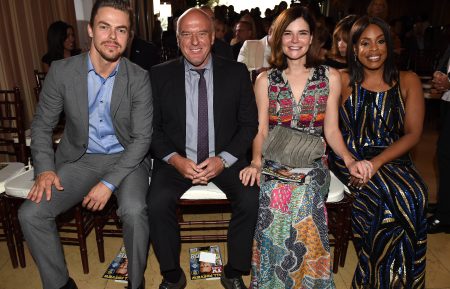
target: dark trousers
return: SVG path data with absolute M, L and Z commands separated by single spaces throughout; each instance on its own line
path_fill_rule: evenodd
M 150 237 L 152 241 L 154 250 L 160 264 L 161 272 L 180 269 L 180 232 L 176 213 L 177 203 L 182 194 L 192 186 L 191 180 L 182 177 L 174 167 L 165 163 L 158 163 L 153 172 L 148 202 L 150 226 Z M 259 190 L 258 186 L 248 187 L 243 186 L 238 176 L 240 167 L 226 169 L 218 176 L 211 181 L 226 194 L 231 203 L 232 215 L 228 232 L 228 263 L 233 269 L 244 272 L 249 271 L 251 265 L 252 244 L 258 209 L 258 198 Z
M 444 101 L 442 105 L 442 117 L 443 121 L 438 143 L 437 155 L 438 159 L 439 178 L 438 201 L 436 211 L 436 216 L 442 223 L 450 225 L 450 148 L 450 102 Z

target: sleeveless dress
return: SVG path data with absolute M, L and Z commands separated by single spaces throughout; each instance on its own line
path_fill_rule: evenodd
M 260 204 L 255 235 L 252 262 L 252 274 L 251 289 L 325 288 L 335 288 L 331 271 L 331 260 L 324 200 L 328 192 L 330 176 L 324 157 L 315 162 L 312 169 L 307 173 L 307 182 L 301 183 L 277 179 L 278 178 L 262 175 L 259 200 Z M 319 66 L 310 70 L 309 77 L 299 103 L 293 98 L 289 84 L 281 71 L 274 69 L 269 72 L 269 126 L 281 125 L 318 134 L 322 133 L 326 104 L 329 93 L 328 66 Z
M 427 234 L 427 227 L 425 215 L 425 209 L 427 201 L 427 188 L 411 161 L 400 161 L 396 160 L 382 166 L 372 178 L 368 184 L 361 189 L 352 191 L 355 195 L 352 212 L 352 228 L 354 236 L 353 240 L 358 258 L 358 262 L 351 288 L 425 288 L 425 265 Z M 340 124 L 344 140 L 353 156 L 357 159 L 364 159 L 365 147 L 374 146 L 387 147 L 404 135 L 404 126 L 405 108 L 398 83 L 385 92 L 374 92 L 367 90 L 360 85 L 355 85 L 353 92 L 340 108 Z M 330 165 L 337 176 L 346 184 L 349 179 L 348 171 L 342 160 L 330 152 Z

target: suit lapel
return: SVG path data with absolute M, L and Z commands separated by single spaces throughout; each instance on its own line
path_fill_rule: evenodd
M 127 76 L 126 78 L 127 72 L 127 68 L 126 61 L 123 57 L 120 62 L 118 71 L 114 81 L 114 84 L 112 93 L 111 97 L 110 114 L 112 119 L 114 119 L 116 114 L 124 95 L 125 95 L 125 91 L 127 86 Z
M 76 70 L 78 73 L 75 75 L 73 85 L 74 83 L 74 87 L 75 97 L 77 100 L 79 111 L 80 119 L 83 127 L 86 131 L 86 136 L 88 133 L 88 129 L 89 125 L 88 120 L 88 97 L 87 80 L 88 66 L 87 61 L 88 53 L 86 53 L 84 57 L 80 58 L 81 60 L 77 69 Z
M 227 77 L 223 70 L 223 64 L 219 58 L 213 57 L 213 86 L 214 84 L 213 91 L 214 93 L 213 98 L 214 128 L 215 132 L 219 131 L 221 122 L 220 121 L 222 116 L 221 114 L 223 111 L 223 106 L 222 102 L 227 98 L 223 94 L 227 89 L 226 85 L 229 82 L 223 81 Z
M 179 61 L 175 62 L 176 68 L 175 66 L 173 81 L 171 87 L 168 87 L 169 91 L 168 94 L 173 94 L 176 98 L 173 104 L 179 118 L 180 122 L 180 126 L 183 130 L 184 134 L 184 140 L 186 133 L 186 100 L 185 77 L 185 73 L 184 58 L 180 56 Z

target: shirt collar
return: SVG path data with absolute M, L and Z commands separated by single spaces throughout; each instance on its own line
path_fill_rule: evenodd
M 90 53 L 88 53 L 88 74 L 92 71 L 94 71 L 95 74 L 101 77 L 101 75 L 96 72 L 91 60 Z M 120 63 L 120 60 L 114 69 L 111 73 L 107 78 L 113 77 L 117 74 Z
M 194 66 L 185 59 L 187 58 L 184 58 L 184 63 L 185 71 L 196 70 L 200 69 Z M 211 70 L 212 66 L 212 58 L 211 53 L 208 57 L 206 65 L 203 68 L 207 70 Z

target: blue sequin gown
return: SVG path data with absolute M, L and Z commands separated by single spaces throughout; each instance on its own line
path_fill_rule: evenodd
M 354 191 L 355 197 L 352 213 L 352 228 L 354 236 L 353 240 L 358 258 L 358 262 L 352 284 L 352 288 L 425 288 L 426 241 L 427 243 L 425 210 L 427 199 L 427 188 L 411 161 L 393 161 L 382 166 L 372 178 L 368 184 L 360 190 Z M 400 88 L 398 84 L 384 92 L 372 92 L 357 84 L 352 93 L 340 109 L 340 125 L 344 139 L 350 152 L 358 159 L 363 159 L 366 153 L 364 146 L 376 146 L 385 147 L 390 145 L 403 135 L 404 125 L 405 107 Z M 331 153 L 330 157 L 332 169 L 343 182 L 347 184 L 349 177 L 348 172 L 342 160 L 335 155 Z

